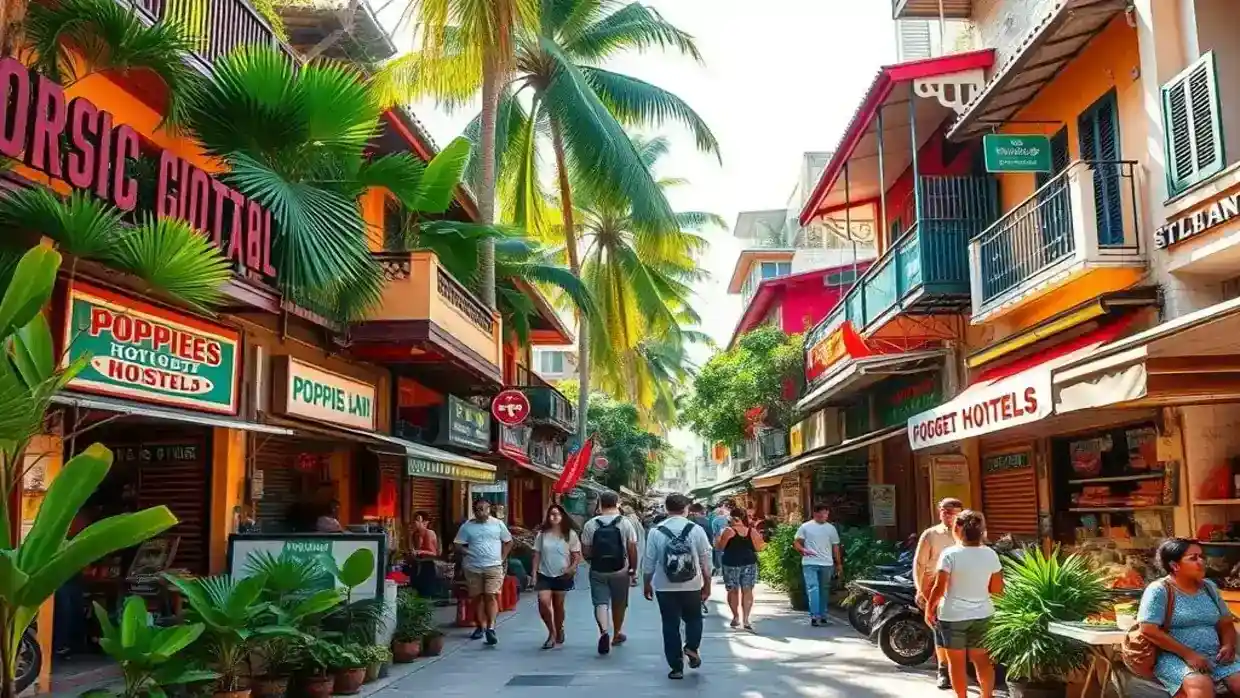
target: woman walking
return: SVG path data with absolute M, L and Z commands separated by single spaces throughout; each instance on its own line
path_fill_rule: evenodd
M 1159 649 L 1154 668 L 1155 677 L 1171 695 L 1177 698 L 1213 698 L 1216 683 L 1223 682 L 1232 695 L 1240 695 L 1240 664 L 1236 660 L 1236 632 L 1231 613 L 1221 598 L 1215 583 L 1206 579 L 1203 548 L 1193 540 L 1173 538 L 1162 542 L 1156 553 L 1158 564 L 1168 576 L 1147 586 L 1141 599 L 1138 615 L 1142 635 Z
M 932 588 L 927 599 L 925 615 L 927 624 L 936 629 L 938 644 L 946 650 L 951 686 L 958 698 L 965 698 L 968 681 L 966 663 L 971 662 L 975 668 L 982 698 L 992 698 L 995 682 L 995 669 L 982 643 L 990 617 L 995 613 L 991 596 L 1003 592 L 1002 566 L 997 553 L 982 544 L 985 534 L 985 520 L 980 512 L 965 509 L 956 516 L 953 526 L 953 534 L 956 544 L 943 550 L 939 558 Z
M 758 528 L 753 526 L 745 509 L 732 506 L 727 527 L 723 529 L 716 542 L 716 549 L 722 553 L 722 573 L 727 593 L 727 599 L 732 615 L 731 628 L 741 627 L 753 632 L 750 617 L 754 601 L 753 590 L 757 580 L 757 553 L 764 549 L 765 542 Z
M 565 593 L 573 589 L 576 570 L 582 559 L 582 546 L 575 522 L 559 504 L 551 504 L 546 511 L 545 517 L 534 540 L 532 565 L 535 577 L 534 585 L 537 592 L 539 613 L 548 631 L 548 636 L 542 647 L 545 651 L 564 643 Z

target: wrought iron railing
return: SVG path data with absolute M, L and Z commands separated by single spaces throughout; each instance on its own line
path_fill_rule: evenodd
M 485 305 L 470 292 L 446 270 L 440 267 L 436 275 L 437 283 L 437 292 L 441 299 L 460 312 L 479 328 L 488 333 L 492 333 L 494 329 L 494 318 Z
M 197 48 L 194 55 L 209 68 L 215 61 L 241 46 L 252 44 L 266 44 L 282 49 L 292 58 L 292 51 L 280 41 L 271 27 L 247 0 L 210 0 L 201 3 L 172 0 L 116 0 L 122 5 L 132 9 L 149 22 L 168 19 L 180 22 L 196 37 Z
M 1054 270 L 1066 260 L 1079 256 L 1140 253 L 1140 237 L 1137 233 L 1135 161 L 1076 161 L 970 242 L 976 262 L 980 267 L 974 278 L 980 280 L 980 301 L 986 305 Z
M 523 364 L 517 364 L 515 380 L 515 385 L 524 389 L 531 403 L 532 416 L 536 419 L 548 421 L 569 428 L 575 425 L 576 414 L 574 406 L 561 392 Z

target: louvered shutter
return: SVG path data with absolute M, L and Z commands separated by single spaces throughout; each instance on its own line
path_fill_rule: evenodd
M 161 505 L 168 506 L 179 522 L 163 535 L 180 537 L 177 552 L 172 564 L 174 568 L 186 569 L 195 574 L 206 574 L 208 561 L 207 546 L 208 526 L 207 495 L 209 488 L 207 461 L 203 442 L 194 440 L 144 444 L 140 448 L 150 457 L 140 465 L 137 491 L 138 507 L 142 509 Z
M 1112 90 L 1079 116 L 1078 125 L 1082 160 L 1094 161 L 1093 171 L 1096 226 L 1099 245 L 1119 245 L 1124 241 L 1121 192 L 1118 161 L 1120 157 L 1120 151 L 1116 95 Z
M 1204 55 L 1187 69 L 1165 84 L 1162 89 L 1162 106 L 1168 165 L 1168 184 L 1170 193 L 1176 194 L 1222 170 L 1225 164 L 1224 144 L 1214 55 L 1210 52 Z
M 983 457 L 982 462 L 982 486 L 983 512 L 986 518 L 988 536 L 992 541 L 1009 534 L 1026 538 L 1036 538 L 1038 534 L 1037 482 L 1032 453 L 1025 452 Z
M 930 24 L 928 20 L 920 19 L 898 20 L 898 44 L 899 58 L 900 62 L 929 58 L 932 52 Z

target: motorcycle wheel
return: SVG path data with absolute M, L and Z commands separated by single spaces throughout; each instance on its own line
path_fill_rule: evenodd
M 880 648 L 889 659 L 901 666 L 915 666 L 925 663 L 934 653 L 934 640 L 932 631 L 919 619 L 910 615 L 896 618 L 883 625 L 879 630 L 878 641 Z
M 848 614 L 848 619 L 851 626 L 859 633 L 868 638 L 871 634 L 872 628 L 871 616 L 874 607 L 872 598 L 866 598 L 864 597 L 859 599 L 849 607 Z
M 22 692 L 36 681 L 40 673 L 43 658 L 39 644 L 32 630 L 28 629 L 22 636 L 18 650 L 15 683 L 16 691 Z

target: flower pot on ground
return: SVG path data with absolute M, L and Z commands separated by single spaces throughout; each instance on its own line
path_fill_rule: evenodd
M 442 652 L 444 647 L 445 637 L 443 633 L 437 630 L 432 630 L 422 637 L 422 654 L 425 656 L 439 656 Z
M 382 663 L 374 662 L 375 663 L 368 664 L 365 669 L 364 683 L 370 683 L 378 679 L 382 665 Z
M 421 654 L 421 640 L 416 640 L 402 642 L 397 640 L 393 641 L 392 648 L 393 660 L 397 663 L 409 663 L 415 661 Z
M 283 698 L 287 695 L 290 681 L 290 676 L 260 676 L 252 679 L 251 686 L 251 690 L 252 698 Z
M 409 589 L 399 594 L 397 604 L 396 625 L 393 635 L 392 652 L 395 661 L 401 663 L 411 662 L 424 652 L 423 638 L 433 631 L 433 607 L 430 599 L 419 596 Z
M 334 691 L 335 677 L 329 674 L 327 675 L 307 675 L 299 677 L 297 681 L 298 692 L 302 698 L 330 698 Z
M 1014 698 L 1061 698 L 1066 695 L 1066 677 L 1085 666 L 1089 656 L 1084 645 L 1049 632 L 1050 621 L 1082 621 L 1090 615 L 1101 611 L 1108 604 L 1108 594 L 1101 574 L 1092 567 L 1088 559 L 1076 554 L 1062 555 L 1058 547 L 1048 556 L 1034 545 L 1011 557 L 1003 558 L 1005 587 L 1003 594 L 995 599 L 995 611 L 983 643 L 994 662 L 1005 666 L 1009 691 Z
M 365 667 L 340 668 L 334 672 L 334 688 L 333 693 L 339 695 L 348 695 L 355 694 L 359 692 L 364 682 L 367 670 Z
M 213 698 L 251 698 L 251 690 L 247 688 L 248 689 L 244 689 L 229 691 L 217 691 L 212 694 Z
M 366 674 L 366 664 L 363 657 L 366 652 L 366 647 L 353 644 L 338 647 L 331 658 L 329 666 L 335 678 L 334 693 L 348 695 L 358 693 L 364 682 Z
M 356 652 L 359 658 L 365 665 L 365 683 L 369 683 L 379 678 L 381 667 L 392 659 L 392 653 L 388 648 L 376 645 L 371 645 L 360 648 Z

